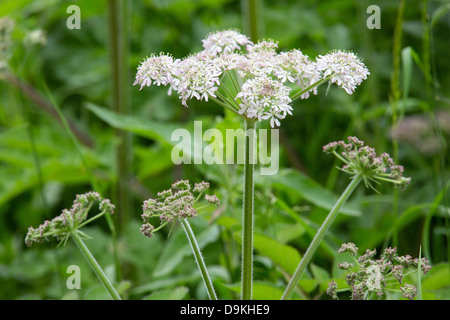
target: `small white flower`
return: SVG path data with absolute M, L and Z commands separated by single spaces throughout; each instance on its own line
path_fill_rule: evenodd
M 215 92 L 217 91 L 220 84 L 220 76 L 222 72 L 220 65 L 214 58 L 204 51 L 188 57 L 178 63 L 174 71 L 174 77 L 178 80 L 173 83 L 171 89 L 176 90 L 181 100 L 183 105 L 187 107 L 187 100 L 194 98 L 207 101 L 209 96 L 216 98 Z
M 235 30 L 224 30 L 224 31 L 213 33 L 209 35 L 206 39 L 202 40 L 205 51 L 214 56 L 221 52 L 226 53 L 230 53 L 237 49 L 240 50 L 242 45 L 243 46 L 251 43 L 248 37 L 241 34 Z
M 303 54 L 300 50 L 295 49 L 288 52 L 282 52 L 277 56 L 273 73 L 282 83 L 289 82 L 295 83 L 303 89 L 307 88 L 321 79 L 321 75 L 315 64 L 311 61 L 310 61 L 308 56 Z M 310 91 L 317 95 L 317 89 L 313 88 L 301 96 L 302 99 L 308 99 Z
M 139 84 L 141 85 L 140 90 L 145 86 L 149 86 L 154 83 L 158 85 L 158 86 L 172 84 L 174 80 L 173 75 L 175 72 L 176 65 L 179 63 L 179 60 L 174 60 L 173 57 L 168 54 L 162 53 L 158 56 L 153 55 L 142 62 L 138 68 L 134 85 Z
M 290 106 L 291 100 L 289 97 L 290 88 L 285 86 L 280 82 L 271 78 L 266 75 L 261 75 L 261 76 L 249 79 L 242 86 L 242 91 L 237 94 L 236 98 L 241 100 L 239 113 L 251 119 L 257 119 L 258 121 L 270 119 L 271 127 L 280 126 L 279 119 L 284 119 L 287 114 L 292 114 L 292 107 Z
M 324 79 L 331 74 L 331 83 L 336 83 L 338 86 L 343 88 L 348 94 L 352 94 L 358 85 L 364 80 L 365 80 L 370 73 L 366 67 L 354 53 L 336 50 L 324 56 L 320 56 L 316 58 L 317 70 L 321 71 Z

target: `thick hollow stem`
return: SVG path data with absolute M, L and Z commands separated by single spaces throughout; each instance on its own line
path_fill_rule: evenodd
M 245 122 L 245 150 L 244 173 L 244 192 L 243 201 L 242 246 L 241 294 L 241 300 L 252 300 L 252 269 L 253 247 L 253 222 L 254 200 L 254 173 L 256 149 L 256 122 L 248 119 Z
M 310 244 L 293 275 L 281 299 L 286 300 L 290 298 L 292 294 L 294 289 L 303 273 L 313 256 L 320 243 L 323 238 L 342 207 L 346 202 L 357 186 L 362 180 L 362 175 L 356 175 L 352 180 L 340 197 L 328 215 Z
M 212 282 L 210 278 L 204 261 L 199 247 L 189 223 L 186 219 L 181 219 L 181 224 L 185 232 L 190 244 L 195 258 L 203 280 L 208 294 L 211 301 L 212 300 L 217 300 L 217 296 L 214 289 Z
M 128 29 L 129 25 L 128 16 L 129 1 L 123 0 L 107 0 L 109 46 L 111 75 L 111 96 L 112 108 L 118 113 L 126 115 L 130 113 L 130 104 L 129 83 L 128 66 L 129 48 Z M 132 210 L 130 188 L 129 189 L 132 164 L 131 151 L 132 145 L 131 134 L 118 128 L 115 133 L 117 138 L 118 143 L 116 151 L 117 171 L 117 176 L 115 188 L 115 196 L 116 202 L 121 205 L 117 209 L 117 231 L 120 236 L 125 229 Z M 120 274 L 118 269 L 118 275 Z
M 100 281 L 103 285 L 110 295 L 112 299 L 117 300 L 121 300 L 120 296 L 115 289 L 98 263 L 95 258 L 85 244 L 76 231 L 71 233 L 72 240 L 73 239 L 84 256 L 98 277 Z

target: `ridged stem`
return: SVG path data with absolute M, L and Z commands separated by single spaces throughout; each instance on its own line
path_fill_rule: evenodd
M 121 298 L 98 263 L 84 242 L 77 233 L 77 230 L 71 233 L 72 240 L 73 239 L 84 256 L 99 279 L 102 284 L 110 295 L 112 299 L 117 300 L 121 300 Z
M 212 300 L 217 300 L 217 296 L 214 289 L 212 282 L 210 278 L 197 241 L 188 221 L 185 219 L 181 219 L 181 224 L 185 232 L 190 244 L 197 264 L 203 280 L 208 294 L 211 301 Z
M 253 224 L 254 202 L 254 176 L 256 141 L 256 124 L 255 120 L 245 119 L 245 150 L 244 173 L 244 184 L 242 230 L 242 259 L 241 282 L 241 300 L 252 300 L 252 286 L 253 240 Z

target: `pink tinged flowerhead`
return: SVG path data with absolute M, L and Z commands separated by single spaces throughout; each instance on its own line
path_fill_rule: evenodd
M 414 300 L 417 294 L 417 289 L 415 286 L 405 283 L 405 285 L 404 286 L 400 288 L 403 297 L 410 300 Z
M 140 84 L 140 91 L 145 86 L 149 86 L 153 84 L 166 86 L 173 83 L 177 79 L 174 79 L 173 75 L 176 69 L 176 65 L 179 63 L 179 59 L 174 60 L 172 56 L 168 54 L 161 53 L 159 56 L 153 55 L 147 58 L 140 64 L 138 68 L 134 85 Z
M 220 199 L 215 195 L 205 195 L 204 199 L 208 202 L 212 204 L 216 204 L 214 205 L 218 206 L 220 205 Z
M 61 214 L 51 220 L 47 220 L 37 228 L 29 227 L 25 240 L 26 246 L 31 246 L 33 242 L 42 243 L 49 238 L 54 237 L 60 240 L 67 238 L 68 235 L 76 229 L 78 229 L 81 223 L 86 220 L 89 211 L 93 203 L 96 201 L 100 202 L 99 207 L 100 211 L 106 213 L 113 214 L 115 206 L 111 202 L 110 200 L 102 197 L 98 192 L 91 191 L 84 194 L 77 194 L 72 206 L 70 209 L 63 209 Z
M 358 249 L 354 243 L 350 242 L 349 243 L 345 243 L 341 245 L 341 247 L 338 251 L 338 253 L 348 252 L 354 256 L 356 256 Z
M 330 82 L 335 83 L 340 87 L 344 89 L 348 94 L 352 94 L 355 90 L 357 86 L 361 84 L 363 80 L 366 80 L 370 72 L 358 57 L 354 53 L 336 50 L 324 56 L 318 56 L 316 59 L 316 67 L 322 74 L 323 79 L 331 75 Z
M 140 233 L 141 233 L 145 236 L 149 238 L 151 238 L 153 235 L 154 226 L 149 223 L 146 223 L 142 225 L 140 229 Z
M 210 34 L 206 39 L 202 40 L 205 51 L 214 56 L 220 53 L 230 53 L 236 50 L 240 50 L 242 46 L 247 45 L 252 43 L 248 37 L 240 33 L 236 30 L 232 30 L 230 29 Z
M 364 145 L 364 142 L 355 137 L 348 137 L 348 143 L 341 141 L 331 142 L 323 147 L 323 151 L 327 153 L 332 153 L 345 163 L 341 170 L 352 175 L 361 174 L 367 186 L 375 190 L 371 184 L 371 182 L 378 181 L 386 181 L 394 183 L 395 187 L 403 189 L 410 183 L 411 179 L 408 177 L 403 177 L 404 168 L 400 165 L 396 165 L 390 156 L 386 153 L 384 153 L 380 156 L 378 156 L 373 148 Z

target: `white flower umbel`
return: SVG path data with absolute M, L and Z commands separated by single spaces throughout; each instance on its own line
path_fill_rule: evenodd
M 176 69 L 175 67 L 179 60 L 174 60 L 172 56 L 168 54 L 161 53 L 159 56 L 152 55 L 152 56 L 144 60 L 139 67 L 136 75 L 136 79 L 133 85 L 139 84 L 141 85 L 140 90 L 145 86 L 149 86 L 153 84 L 159 85 L 165 85 L 172 84 L 174 80 L 173 75 Z
M 348 94 L 352 94 L 358 85 L 362 84 L 362 81 L 367 79 L 367 77 L 370 73 L 366 67 L 354 53 L 336 50 L 324 56 L 319 56 L 316 60 L 317 70 L 321 72 L 323 77 L 331 76 L 330 81 L 337 84 L 338 86 L 343 88 Z
M 204 50 L 182 59 L 175 59 L 167 54 L 153 55 L 142 62 L 137 71 L 135 85 L 139 84 L 141 89 L 152 84 L 169 86 L 168 94 L 176 92 L 184 106 L 188 107 L 188 100 L 194 99 L 208 101 L 210 99 L 244 118 L 258 121 L 269 120 L 272 127 L 278 127 L 287 114 L 292 114 L 291 102 L 298 98 L 307 99 L 311 94 L 317 94 L 317 90 L 320 85 L 327 82 L 335 83 L 349 94 L 353 93 L 358 85 L 369 76 L 369 71 L 356 55 L 350 52 L 336 51 L 318 57 L 314 61 L 297 49 L 285 52 L 278 53 L 278 42 L 266 39 L 255 44 L 236 30 L 225 30 L 210 34 L 202 41 Z

